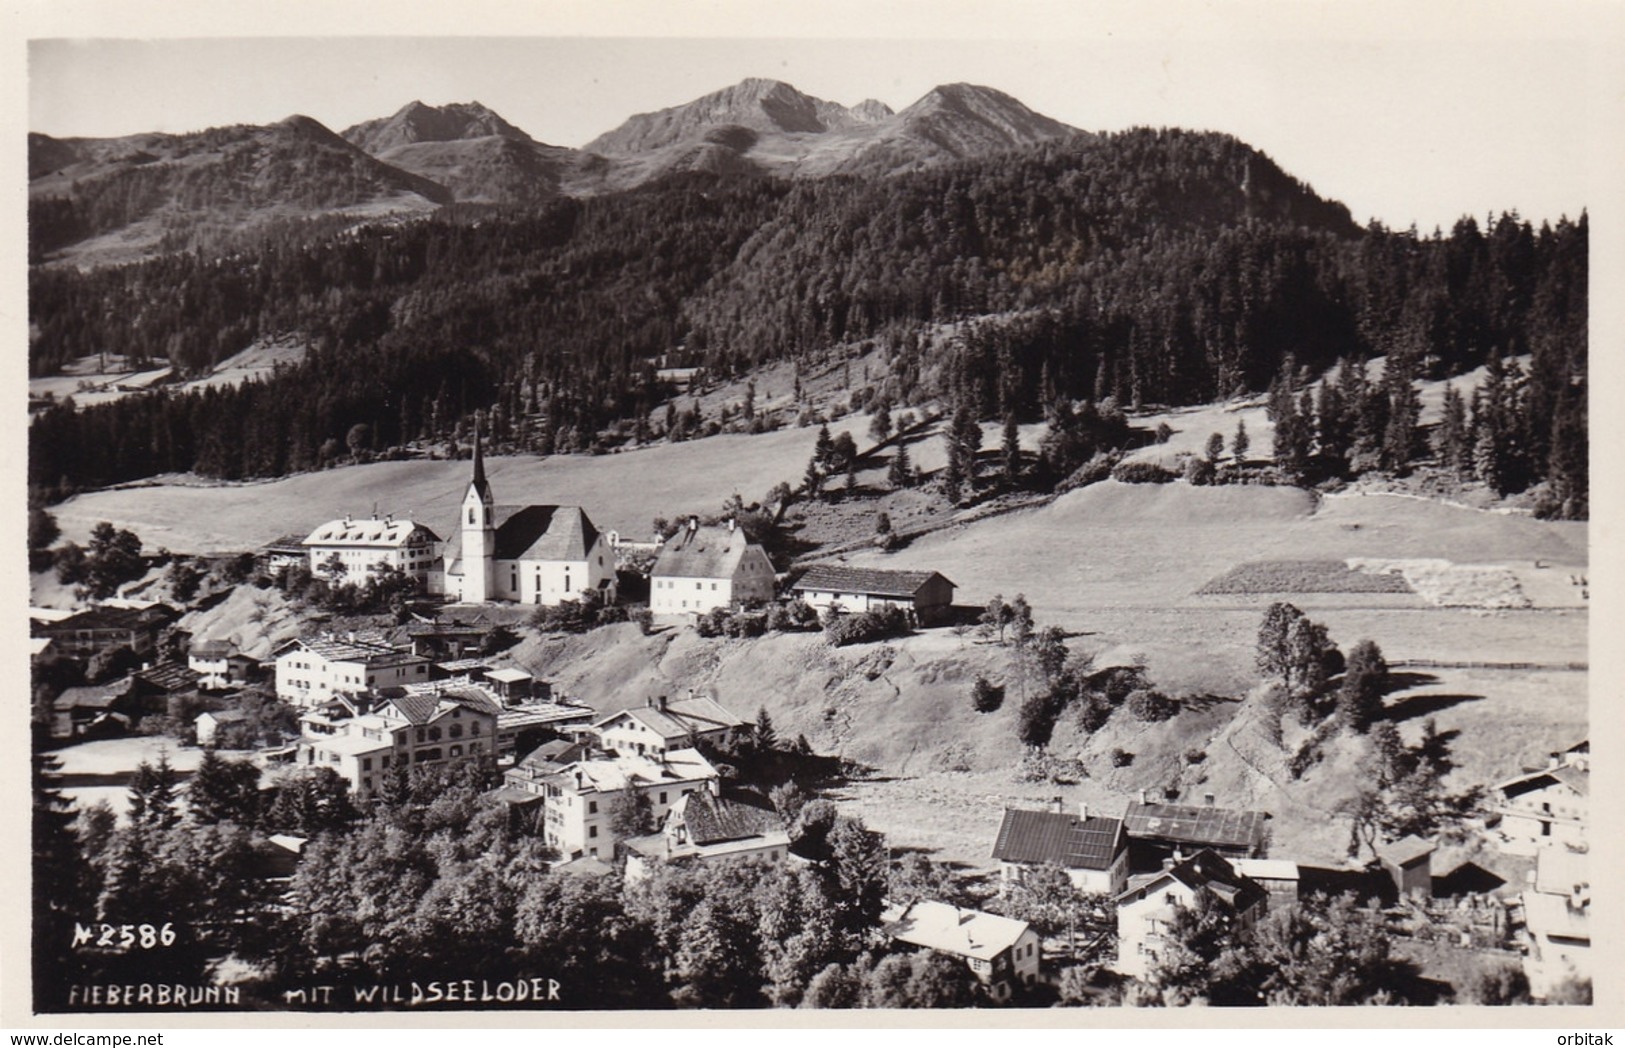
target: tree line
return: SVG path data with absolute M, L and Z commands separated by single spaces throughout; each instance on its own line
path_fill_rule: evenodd
M 495 445 L 544 452 L 590 449 L 619 421 L 623 436 L 662 436 L 649 410 L 670 395 L 653 373 L 662 356 L 731 376 L 782 358 L 807 367 L 874 349 L 886 364 L 873 393 L 886 407 L 943 399 L 979 418 L 1038 420 L 1059 401 L 1189 404 L 1267 387 L 1287 357 L 1314 371 L 1379 355 L 1402 359 L 1414 378 L 1444 378 L 1490 362 L 1528 358 L 1527 401 L 1512 406 L 1547 429 L 1536 441 L 1585 444 L 1587 216 L 1535 228 L 1514 214 L 1458 221 L 1448 234 L 1355 227 L 1341 206 L 1317 199 L 1262 155 L 1227 136 L 1143 129 L 880 180 L 675 177 L 635 191 L 527 210 L 448 208 L 426 221 L 338 230 L 324 220 L 284 225 L 228 254 L 183 253 L 92 273 L 36 268 L 31 274 L 31 374 L 51 374 L 76 358 L 112 349 L 139 360 L 165 357 L 183 374 L 199 374 L 258 339 L 292 337 L 310 346 L 304 361 L 263 382 L 231 390 L 145 396 L 80 410 L 59 406 L 35 419 L 30 481 L 43 487 L 105 484 L 183 468 L 218 476 L 271 476 L 330 463 L 357 424 L 366 426 L 366 452 L 452 438 L 477 409 L 487 411 Z M 1543 477 L 1549 465 L 1534 447 L 1528 471 Z

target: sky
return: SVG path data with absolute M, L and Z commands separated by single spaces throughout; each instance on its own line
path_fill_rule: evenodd
M 1538 223 L 1592 207 L 1603 178 L 1595 138 L 1598 102 L 1617 107 L 1617 37 L 1597 28 L 1597 4 L 1543 7 L 1538 19 L 1489 3 L 1431 6 L 1432 18 L 1382 17 L 1384 5 L 1162 3 L 1150 14 L 1129 5 L 1033 2 L 992 6 L 958 0 L 824 3 L 813 14 L 767 19 L 771 4 L 715 0 L 682 5 L 543 3 L 516 19 L 513 6 L 464 2 L 451 17 L 434 7 L 389 6 L 390 19 L 364 17 L 378 6 L 355 1 L 322 20 L 274 17 L 301 4 L 203 7 L 179 25 L 131 16 L 127 5 L 36 0 L 27 46 L 27 129 L 59 136 L 105 136 L 273 121 L 301 112 L 336 130 L 391 113 L 414 99 L 433 105 L 479 100 L 542 142 L 579 147 L 634 114 L 677 105 L 752 76 L 780 78 L 815 96 L 851 105 L 871 96 L 901 110 L 937 84 L 964 81 L 999 88 L 1044 114 L 1092 132 L 1148 125 L 1225 131 L 1262 150 L 1318 192 L 1348 204 L 1357 221 L 1447 229 L 1461 215 L 1515 210 Z

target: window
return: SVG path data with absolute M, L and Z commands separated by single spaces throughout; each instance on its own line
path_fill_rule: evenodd
M 463 734 L 463 727 L 459 724 L 455 724 L 451 726 L 449 733 L 449 737 L 453 739 L 461 738 Z
M 372 759 L 370 758 L 363 758 L 362 763 L 362 769 L 365 771 L 372 771 Z
M 703 583 L 696 580 L 696 590 L 700 590 L 703 589 Z
M 437 727 L 431 727 L 428 731 L 428 737 L 430 741 L 439 741 L 441 738 L 441 730 Z
M 450 756 L 454 758 L 462 756 L 462 746 L 458 745 L 454 745 L 450 747 Z
M 391 764 L 391 756 L 386 754 L 382 756 L 380 764 L 381 768 L 387 770 Z
M 475 524 L 475 510 L 471 506 L 468 511 L 468 524 Z
M 588 828 L 589 832 L 588 833 L 589 838 L 598 838 L 598 826 L 594 825 Z
M 663 804 L 663 805 L 667 803 L 668 795 L 666 791 L 662 791 L 659 795 L 659 803 Z
M 712 591 L 716 591 L 718 587 L 717 588 L 717 583 L 713 582 L 711 586 Z
M 588 814 L 597 814 L 598 810 L 598 805 L 596 801 L 588 801 Z

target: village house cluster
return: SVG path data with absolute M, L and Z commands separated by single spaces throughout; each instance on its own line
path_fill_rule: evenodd
M 257 660 L 222 638 L 194 638 L 178 627 L 180 612 L 161 603 L 114 600 L 74 614 L 34 610 L 34 659 L 98 660 L 126 648 L 136 662 L 114 679 L 62 689 L 51 708 L 50 735 L 64 743 L 128 731 L 146 718 L 202 706 L 189 723 L 199 745 L 256 750 L 271 775 L 327 768 L 363 807 L 384 795 L 392 778 L 421 770 L 477 768 L 496 783 L 483 800 L 505 810 L 512 826 L 541 838 L 558 856 L 558 868 L 587 875 L 620 869 L 630 884 L 646 879 L 663 863 L 798 862 L 790 827 L 757 784 L 724 777 L 715 757 L 749 741 L 754 725 L 714 695 L 643 696 L 595 708 L 572 700 L 489 643 L 530 607 L 618 597 L 617 536 L 599 530 L 581 506 L 497 504 L 476 436 L 470 482 L 446 541 L 424 524 L 388 517 L 336 519 L 262 551 L 268 568 L 296 564 L 328 577 L 360 577 L 385 569 L 410 577 L 442 607 L 387 629 L 327 631 L 289 640 Z M 1200 899 L 1221 908 L 1243 938 L 1268 914 L 1316 893 L 1356 892 L 1363 900 L 1472 934 L 1481 919 L 1492 922 L 1501 942 L 1518 942 L 1533 994 L 1541 998 L 1569 979 L 1590 978 L 1589 743 L 1583 742 L 1493 786 L 1488 834 L 1504 853 L 1534 859 L 1527 883 L 1512 905 L 1489 916 L 1437 896 L 1436 841 L 1410 836 L 1376 845 L 1374 863 L 1363 872 L 1270 855 L 1269 813 L 1222 807 L 1211 793 L 1194 805 L 1138 797 L 1113 814 L 1088 807 L 1006 808 L 990 849 L 1004 897 L 1059 869 L 1077 895 L 1099 901 L 1095 915 L 1068 937 L 1075 957 L 1079 930 L 1093 956 L 1122 977 L 1147 979 L 1167 953 L 1172 925 Z M 732 521 L 708 526 L 691 517 L 652 549 L 648 610 L 667 622 L 779 600 L 782 584 L 766 551 Z M 1044 977 L 1058 949 L 1027 921 L 930 899 L 887 905 L 879 929 L 899 948 L 932 950 L 963 962 L 994 1001 L 1010 1001 Z M 816 564 L 781 591 L 828 617 L 902 607 L 921 628 L 953 621 L 955 585 L 940 573 Z M 296 863 L 304 842 L 286 836 L 275 841 Z M 280 729 L 264 714 L 264 703 L 293 714 Z

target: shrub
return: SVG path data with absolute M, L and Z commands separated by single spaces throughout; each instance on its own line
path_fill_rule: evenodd
M 1017 733 L 1022 743 L 1030 747 L 1040 747 L 1047 746 L 1052 737 L 1056 721 L 1062 709 L 1053 692 L 1042 692 L 1030 695 L 1022 703 L 1018 713 Z
M 1114 708 L 1102 695 L 1092 694 L 1085 698 L 1080 707 L 1078 721 L 1080 728 L 1087 733 L 1093 733 L 1103 727 L 1109 720 Z
M 1129 694 L 1126 703 L 1131 713 L 1138 719 L 1145 722 L 1158 722 L 1168 720 L 1177 714 L 1179 709 L 1178 704 L 1169 699 L 1161 693 L 1150 689 L 1137 689 Z
M 1002 706 L 1005 690 L 1002 686 L 997 686 L 993 684 L 984 677 L 979 675 L 975 680 L 972 691 L 973 707 L 978 713 L 989 713 L 997 711 Z
M 1117 768 L 1126 767 L 1132 764 L 1134 757 L 1132 753 L 1126 751 L 1119 747 L 1112 750 L 1110 755 L 1112 766 Z
M 581 633 L 607 624 L 628 621 L 629 612 L 626 606 L 608 603 L 596 591 L 584 593 L 579 600 L 566 600 L 555 606 L 539 606 L 529 618 L 530 625 L 543 632 L 556 632 Z
M 1187 461 L 1184 471 L 1185 481 L 1194 486 L 1206 486 L 1214 483 L 1215 475 L 1215 467 L 1212 461 L 1198 457 L 1192 457 Z
M 1172 482 L 1177 477 L 1172 471 L 1156 463 L 1148 462 L 1127 462 L 1118 464 L 1111 472 L 1112 478 L 1125 483 L 1141 483 L 1164 484 Z
M 824 628 L 826 642 L 836 647 L 882 639 L 903 634 L 908 631 L 907 618 L 902 608 L 886 607 L 869 612 L 831 615 Z
M 1197 765 L 1202 763 L 1206 760 L 1207 756 L 1204 750 L 1193 748 L 1187 750 L 1184 755 L 1185 762 L 1190 765 Z
M 1109 477 L 1120 459 L 1119 455 L 1112 453 L 1097 453 L 1058 484 L 1055 489 L 1056 493 L 1060 494 L 1102 481 Z

